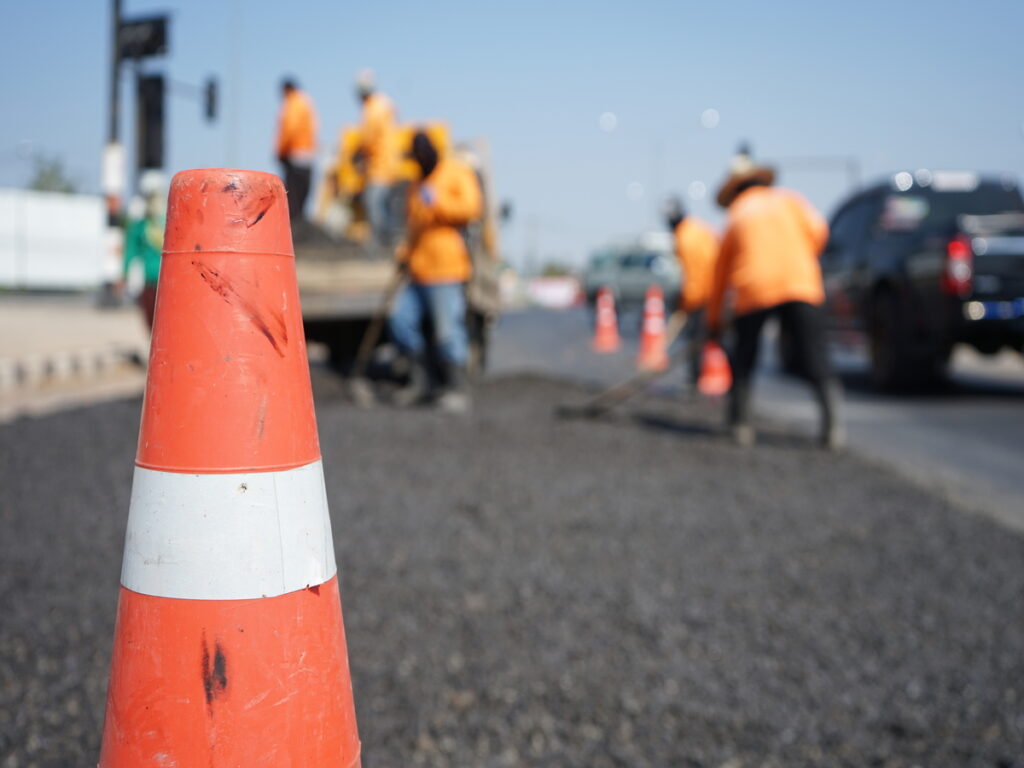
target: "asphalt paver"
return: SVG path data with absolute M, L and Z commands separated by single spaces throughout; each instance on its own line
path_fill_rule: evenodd
M 716 433 L 718 409 L 651 396 L 597 421 L 555 419 L 554 406 L 584 398 L 581 387 L 541 377 L 507 376 L 481 385 L 473 414 L 458 418 L 427 410 L 355 409 L 327 372 L 315 371 L 314 384 L 365 767 L 394 766 L 908 766 L 1024 766 L 1024 536 L 973 514 L 867 460 L 827 452 L 769 425 L 755 449 L 736 448 Z M 0 762 L 2 768 L 96 764 L 140 403 L 131 399 L 0 426 Z

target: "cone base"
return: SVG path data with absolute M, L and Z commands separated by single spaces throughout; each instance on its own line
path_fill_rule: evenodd
M 304 766 L 311 768 L 359 768 L 360 757 L 337 577 L 318 586 L 276 597 L 250 600 L 195 600 L 155 597 L 121 588 L 99 768 L 198 766 L 206 768 Z

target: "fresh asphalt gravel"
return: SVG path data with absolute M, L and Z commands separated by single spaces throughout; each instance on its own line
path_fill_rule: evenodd
M 314 380 L 365 768 L 396 766 L 709 766 L 719 768 L 762 766 L 1024 766 L 1024 537 L 966 512 L 858 457 L 831 455 L 771 428 L 754 450 L 737 449 L 713 433 L 718 413 L 704 405 L 647 398 L 599 421 L 554 419 L 556 404 L 579 401 L 587 394 L 576 386 L 542 378 L 506 377 L 482 385 L 474 414 L 460 419 L 429 411 L 358 410 L 347 404 L 337 380 L 316 370 Z M 0 426 L 0 768 L 92 766 L 97 758 L 140 402 L 127 400 Z

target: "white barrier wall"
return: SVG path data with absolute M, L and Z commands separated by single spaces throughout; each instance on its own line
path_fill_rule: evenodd
M 106 219 L 103 199 L 99 196 L 62 194 L 14 189 L 0 189 L 0 286 L 20 288 L 60 288 L 75 289 L 96 287 L 111 276 L 104 272 Z

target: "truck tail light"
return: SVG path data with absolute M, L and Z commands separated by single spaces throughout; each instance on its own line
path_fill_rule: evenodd
M 959 235 L 948 242 L 946 252 L 945 268 L 942 277 L 942 289 L 944 294 L 962 297 L 971 293 L 973 273 L 973 249 L 969 238 L 963 235 Z

